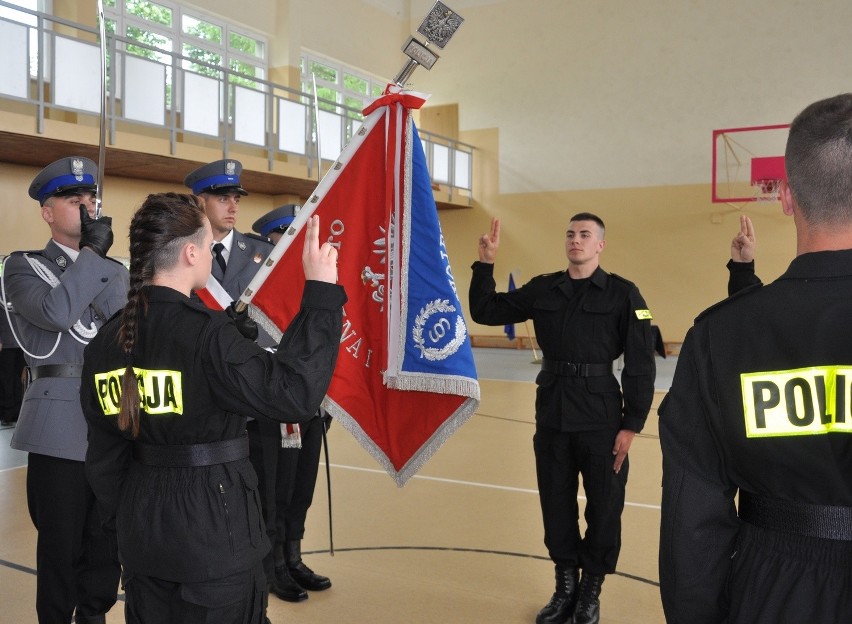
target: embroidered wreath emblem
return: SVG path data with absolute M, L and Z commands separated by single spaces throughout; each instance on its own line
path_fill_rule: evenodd
M 437 299 L 424 306 L 415 319 L 412 335 L 413 340 L 416 346 L 420 351 L 420 356 L 432 361 L 444 360 L 456 353 L 466 339 L 466 328 L 462 316 L 456 314 L 454 333 L 454 337 L 442 347 L 438 348 L 425 346 L 425 340 L 423 335 L 426 323 L 431 316 L 436 313 L 454 313 L 457 309 L 446 300 Z M 446 335 L 451 323 L 447 318 L 442 318 L 428 331 L 428 336 L 433 343 L 439 342 Z

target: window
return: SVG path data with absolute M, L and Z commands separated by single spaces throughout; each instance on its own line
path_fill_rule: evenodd
M 302 90 L 306 93 L 313 93 L 314 89 L 313 83 L 315 78 L 319 109 L 334 112 L 350 119 L 359 120 L 363 118 L 360 112 L 374 99 L 382 94 L 387 84 L 387 80 L 365 74 L 342 64 L 310 53 L 304 53 L 301 59 L 300 64 L 302 76 Z
M 165 0 L 158 2 L 150 0 L 105 0 L 105 10 L 108 28 L 112 22 L 112 32 L 122 33 L 126 38 L 139 42 L 140 46 L 126 45 L 127 52 L 169 65 L 171 61 L 168 54 L 159 54 L 157 50 L 180 54 L 186 57 L 182 62 L 183 69 L 221 79 L 224 67 L 238 73 L 231 75 L 231 82 L 257 88 L 262 88 L 254 79 L 265 79 L 267 74 L 266 41 L 260 36 L 244 31 L 221 20 Z
M 34 77 L 38 74 L 38 55 L 37 18 L 36 16 L 26 12 L 4 7 L 0 7 L 0 19 L 5 19 L 30 26 L 29 33 L 29 57 L 30 75 Z M 46 12 L 50 11 L 52 7 L 48 5 L 50 0 L 6 0 L 10 3 L 29 10 Z

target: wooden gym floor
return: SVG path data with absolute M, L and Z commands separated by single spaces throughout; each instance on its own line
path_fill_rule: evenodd
M 326 592 L 311 592 L 308 600 L 294 605 L 270 596 L 268 614 L 273 624 L 334 623 L 407 624 L 530 623 L 553 591 L 553 568 L 544 548 L 532 450 L 534 378 L 539 367 L 531 363 L 531 352 L 502 349 L 475 349 L 483 397 L 478 411 L 401 490 L 342 427 L 332 425 L 329 435 L 335 555 L 329 555 L 328 507 L 323 463 L 303 545 L 304 561 L 317 572 L 331 577 L 334 586 Z M 656 624 L 664 621 L 659 597 L 657 563 L 661 470 L 656 409 L 670 383 L 675 361 L 658 359 L 658 379 L 654 405 L 644 432 L 635 438 L 631 451 L 627 501 L 623 516 L 623 545 L 617 573 L 608 577 L 602 593 L 602 624 Z M 0 430 L 0 624 L 35 623 L 35 533 L 25 507 L 26 455 L 8 448 L 12 429 Z M 122 601 L 106 617 L 109 624 L 124 623 Z

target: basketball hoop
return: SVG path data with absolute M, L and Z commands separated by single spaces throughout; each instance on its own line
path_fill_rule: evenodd
M 760 189 L 760 194 L 755 196 L 755 201 L 775 201 L 779 199 L 782 180 L 778 179 L 765 179 L 754 181 L 752 185 Z
M 786 179 L 786 175 L 783 156 L 778 156 L 774 157 L 768 157 L 752 158 L 751 165 L 751 185 L 761 192 L 755 195 L 755 201 L 777 201 L 779 197 L 781 182 Z

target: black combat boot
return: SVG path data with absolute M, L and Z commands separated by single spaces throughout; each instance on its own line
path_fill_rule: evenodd
M 287 568 L 293 580 L 300 586 L 310 591 L 321 591 L 330 588 L 332 584 L 329 578 L 314 573 L 309 567 L 305 565 L 301 558 L 301 540 L 288 540 L 285 542 L 284 555 Z
M 580 581 L 577 596 L 577 603 L 573 618 L 573 624 L 599 624 L 600 620 L 600 604 L 599 597 L 605 576 L 601 574 L 591 574 L 584 572 Z
M 576 600 L 576 590 L 579 574 L 577 568 L 564 568 L 557 566 L 555 572 L 555 578 L 556 582 L 555 591 L 547 605 L 539 612 L 536 618 L 536 624 L 566 624 L 571 618 Z
M 292 578 L 286 565 L 282 565 L 274 567 L 274 577 L 270 579 L 269 588 L 270 593 L 285 601 L 292 602 L 299 602 L 308 599 L 308 593 Z
M 106 624 L 106 614 L 101 614 L 85 616 L 77 614 L 79 615 L 75 615 L 75 622 L 78 624 Z

